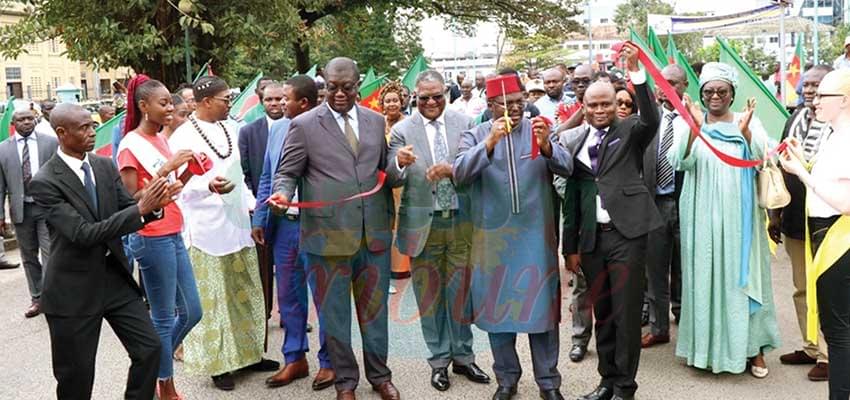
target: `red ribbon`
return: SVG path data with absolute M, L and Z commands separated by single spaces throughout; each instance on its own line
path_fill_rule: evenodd
M 326 207 L 345 203 L 356 199 L 368 197 L 376 193 L 381 190 L 386 180 L 386 173 L 383 171 L 378 171 L 377 176 L 377 181 L 375 187 L 366 192 L 359 193 L 342 199 L 327 201 L 290 202 L 285 200 L 282 194 L 276 193 L 270 196 L 265 202 L 274 204 L 285 207 L 293 207 L 301 209 L 316 208 Z
M 767 160 L 786 149 L 787 144 L 783 142 L 776 148 L 767 153 L 764 159 L 760 160 L 747 160 L 731 156 L 721 151 L 711 144 L 709 140 L 702 135 L 691 115 L 687 110 L 673 87 L 667 81 L 651 60 L 639 46 L 630 41 L 613 44 L 612 50 L 619 53 L 626 42 L 638 49 L 638 55 L 639 59 L 644 66 L 647 72 L 653 79 L 657 87 L 664 93 L 675 109 L 685 120 L 691 129 L 720 160 L 733 167 L 748 168 L 754 167 L 762 164 Z
M 204 153 L 194 153 L 192 159 L 188 163 L 187 167 L 192 174 L 199 176 L 204 175 L 208 171 L 212 169 L 213 165 L 212 159 L 211 159 Z
M 531 144 L 531 151 L 530 158 L 533 160 L 537 158 L 540 153 L 539 146 L 537 140 L 536 135 L 533 134 L 533 129 L 532 127 Z M 532 120 L 532 124 L 536 120 L 541 120 L 545 124 L 547 128 L 551 128 L 552 122 L 550 119 L 541 115 L 536 117 Z

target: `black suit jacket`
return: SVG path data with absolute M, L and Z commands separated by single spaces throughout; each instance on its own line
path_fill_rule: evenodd
M 644 154 L 648 145 L 657 132 L 659 124 L 659 117 L 656 105 L 652 99 L 646 84 L 635 85 L 638 108 L 643 111 L 639 116 L 634 115 L 622 120 L 617 119 L 609 126 L 599 151 L 598 170 L 595 174 L 579 162 L 577 156 L 594 128 L 582 127 L 566 132 L 570 137 L 562 137 L 562 142 L 574 156 L 574 165 L 572 178 L 587 180 L 587 176 L 595 176 L 594 183 L 615 228 L 625 237 L 629 239 L 636 238 L 662 226 L 662 220 L 642 176 Z M 596 225 L 595 207 L 591 208 L 588 203 L 564 211 L 581 213 L 570 231 L 565 229 L 563 243 L 565 252 L 570 254 L 593 251 Z M 578 201 L 592 199 L 596 197 L 582 196 Z M 582 210 L 593 209 L 592 213 L 583 213 Z
M 269 128 L 265 114 L 263 117 L 246 125 L 240 129 L 238 140 L 238 145 L 245 182 L 256 198 L 263 166 L 264 157 L 267 146 Z
M 123 185 L 118 171 L 110 159 L 89 153 L 88 157 L 93 170 L 98 199 L 98 210 L 94 207 L 78 176 L 58 155 L 53 156 L 39 171 L 30 183 L 30 191 L 36 202 L 46 210 L 46 218 L 50 227 L 50 262 L 45 271 L 41 307 L 46 314 L 61 316 L 86 316 L 95 315 L 103 311 L 104 300 L 112 288 L 105 285 L 105 275 L 110 268 L 117 271 L 141 297 L 142 292 L 130 273 L 121 240 L 122 236 L 136 231 L 144 226 L 138 207 Z
M 653 200 L 656 196 L 657 190 L 657 173 L 658 151 L 659 143 L 661 136 L 660 125 L 652 140 L 647 147 L 644 157 L 643 167 L 644 181 Z M 683 183 L 684 173 L 681 171 L 675 171 L 674 176 L 674 198 L 678 201 Z M 659 106 L 659 116 L 663 115 L 662 114 Z

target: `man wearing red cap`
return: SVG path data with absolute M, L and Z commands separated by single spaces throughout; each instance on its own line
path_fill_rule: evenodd
M 506 400 L 515 396 L 521 370 L 515 347 L 517 333 L 528 333 L 535 376 L 543 400 L 564 399 L 559 391 L 561 377 L 557 367 L 559 350 L 558 325 L 560 318 L 560 287 L 556 236 L 553 175 L 569 176 L 572 168 L 572 156 L 552 138 L 547 121 L 540 117 L 530 120 L 523 117 L 525 102 L 517 75 L 500 75 L 487 80 L 488 106 L 495 118 L 463 133 L 453 168 L 455 185 L 468 187 L 472 211 L 473 231 L 470 263 L 472 267 L 471 294 L 474 324 L 488 333 L 494 361 L 493 367 L 499 386 L 492 399 Z

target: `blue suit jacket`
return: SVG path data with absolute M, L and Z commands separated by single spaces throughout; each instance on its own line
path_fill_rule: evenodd
M 245 181 L 245 182 L 255 196 L 255 198 L 258 194 L 258 186 L 259 178 L 262 172 L 263 158 L 266 152 L 269 128 L 266 117 L 264 114 L 263 117 L 244 126 L 239 130 L 238 144 Z
M 279 164 L 282 153 L 284 141 L 287 133 L 289 129 L 290 119 L 283 118 L 273 123 L 267 141 L 266 149 L 262 166 L 262 172 L 258 180 L 257 194 L 256 197 L 257 201 L 252 221 L 252 226 L 259 227 L 269 228 L 272 221 L 276 218 L 270 218 L 270 211 L 266 202 L 267 198 L 272 194 L 274 176 Z M 271 237 L 270 229 L 266 229 L 266 237 Z

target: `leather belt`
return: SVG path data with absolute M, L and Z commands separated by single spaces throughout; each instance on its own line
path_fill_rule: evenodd
M 434 212 L 434 216 L 439 217 L 444 219 L 448 219 L 452 218 L 457 214 L 457 210 L 455 209 L 451 209 L 453 210 L 445 210 L 439 211 L 435 210 Z
M 298 221 L 300 216 L 299 214 L 285 214 L 284 216 L 287 220 L 292 221 Z
M 615 230 L 615 228 L 613 224 L 609 223 L 597 223 L 597 225 L 598 229 L 602 232 L 609 232 Z

